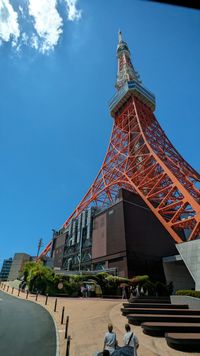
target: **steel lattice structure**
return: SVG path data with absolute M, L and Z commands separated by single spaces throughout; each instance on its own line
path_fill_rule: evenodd
M 200 176 L 180 155 L 169 140 L 160 126 L 153 113 L 155 106 L 155 98 L 153 94 L 142 86 L 140 79 L 131 62 L 130 53 L 127 43 L 122 40 L 121 32 L 119 32 L 119 41 L 117 49 L 118 65 L 118 73 L 116 86 L 117 92 L 110 104 L 110 110 L 114 123 L 108 149 L 104 161 L 96 178 L 86 194 L 75 210 L 63 225 L 64 230 L 71 220 L 77 218 L 82 211 L 92 204 L 102 209 L 116 202 L 120 187 L 138 194 L 144 201 L 170 234 L 176 243 L 196 239 L 200 234 L 200 192 L 197 187 L 200 180 Z M 46 254 L 51 249 L 51 242 L 40 255 Z

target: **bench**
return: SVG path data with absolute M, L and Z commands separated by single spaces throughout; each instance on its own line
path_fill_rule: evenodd
M 136 303 L 123 303 L 124 308 L 160 308 L 165 309 L 163 308 L 178 309 L 188 309 L 188 305 L 186 304 L 163 304 L 157 303 L 159 304 L 149 303 L 140 303 L 142 304 Z
M 165 338 L 168 345 L 169 346 L 180 351 L 199 352 L 200 352 L 200 333 L 165 333 Z
M 122 314 L 122 315 L 137 314 L 146 314 L 144 315 L 153 314 L 158 314 L 165 315 L 163 314 L 174 315 L 199 315 L 200 317 L 200 309 L 172 309 L 168 308 L 163 309 L 155 308 L 121 308 Z
M 186 323 L 178 322 L 180 323 L 174 322 L 143 322 L 141 326 L 145 334 L 153 336 L 164 336 L 166 332 L 167 333 L 169 332 L 178 333 L 200 333 L 200 323 Z
M 159 315 L 151 314 L 128 314 L 127 316 L 129 324 L 139 325 L 144 322 L 148 321 L 161 322 L 175 322 L 196 323 L 200 323 L 200 316 L 196 315 L 171 315 L 157 314 Z

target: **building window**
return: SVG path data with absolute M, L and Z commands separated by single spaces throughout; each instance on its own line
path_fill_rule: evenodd
M 105 269 L 105 262 L 101 262 L 101 263 L 94 264 L 93 266 L 93 270 L 98 271 L 106 270 Z
M 68 245 L 69 247 L 73 245 L 73 238 L 70 238 L 68 241 Z

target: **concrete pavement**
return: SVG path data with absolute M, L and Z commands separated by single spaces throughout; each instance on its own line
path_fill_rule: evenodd
M 0 291 L 0 355 L 3 356 L 56 356 L 56 334 L 53 320 L 49 313 L 43 308 L 41 306 L 34 303 L 18 299 Z
M 119 344 L 121 346 L 123 342 L 124 326 L 127 321 L 126 317 L 122 316 L 120 309 L 122 305 L 122 300 L 110 300 L 94 298 L 58 298 L 57 311 L 54 312 L 55 297 L 49 297 L 48 305 L 45 305 L 45 296 L 39 295 L 37 303 L 46 308 L 53 317 L 56 323 L 59 336 L 60 356 L 66 356 L 66 340 L 64 337 L 65 329 L 65 325 L 61 325 L 61 315 L 62 307 L 65 306 L 65 321 L 68 314 L 69 318 L 69 325 L 68 334 L 72 337 L 70 349 L 70 356 L 92 356 L 95 351 L 101 351 L 103 344 L 103 338 L 109 322 L 113 323 L 114 329 L 116 331 Z M 189 353 L 177 351 L 169 348 L 164 338 L 152 337 L 144 334 L 140 326 L 133 326 L 132 328 L 139 339 L 140 345 L 138 351 L 138 356 L 200 356 L 200 353 Z M 25 299 L 27 295 L 24 293 L 20 293 L 20 298 Z M 35 301 L 35 295 L 29 295 L 29 299 Z M 15 290 L 13 295 L 17 295 L 17 290 Z

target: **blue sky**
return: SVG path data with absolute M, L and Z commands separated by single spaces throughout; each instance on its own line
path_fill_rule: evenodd
M 1 166 L 0 179 L 1 198 L 0 203 L 1 219 L 0 260 L 12 256 L 16 252 L 36 253 L 39 238 L 43 238 L 46 245 L 50 240 L 52 235 L 51 228 L 58 229 L 65 221 L 86 192 L 96 175 L 106 152 L 112 126 L 112 119 L 109 114 L 108 103 L 115 92 L 114 86 L 117 72 L 116 50 L 118 29 L 121 29 L 132 53 L 132 61 L 145 86 L 155 94 L 157 103 L 156 116 L 169 138 L 181 154 L 196 170 L 200 171 L 199 150 L 200 117 L 199 113 L 200 53 L 199 41 L 200 33 L 200 13 L 195 10 L 139 0 L 81 0 L 77 1 L 59 0 L 56 8 L 56 0 L 49 0 L 50 9 L 45 9 L 45 1 L 27 0 L 0 0 L 0 162 Z M 38 7 L 44 5 L 44 17 L 38 17 Z

